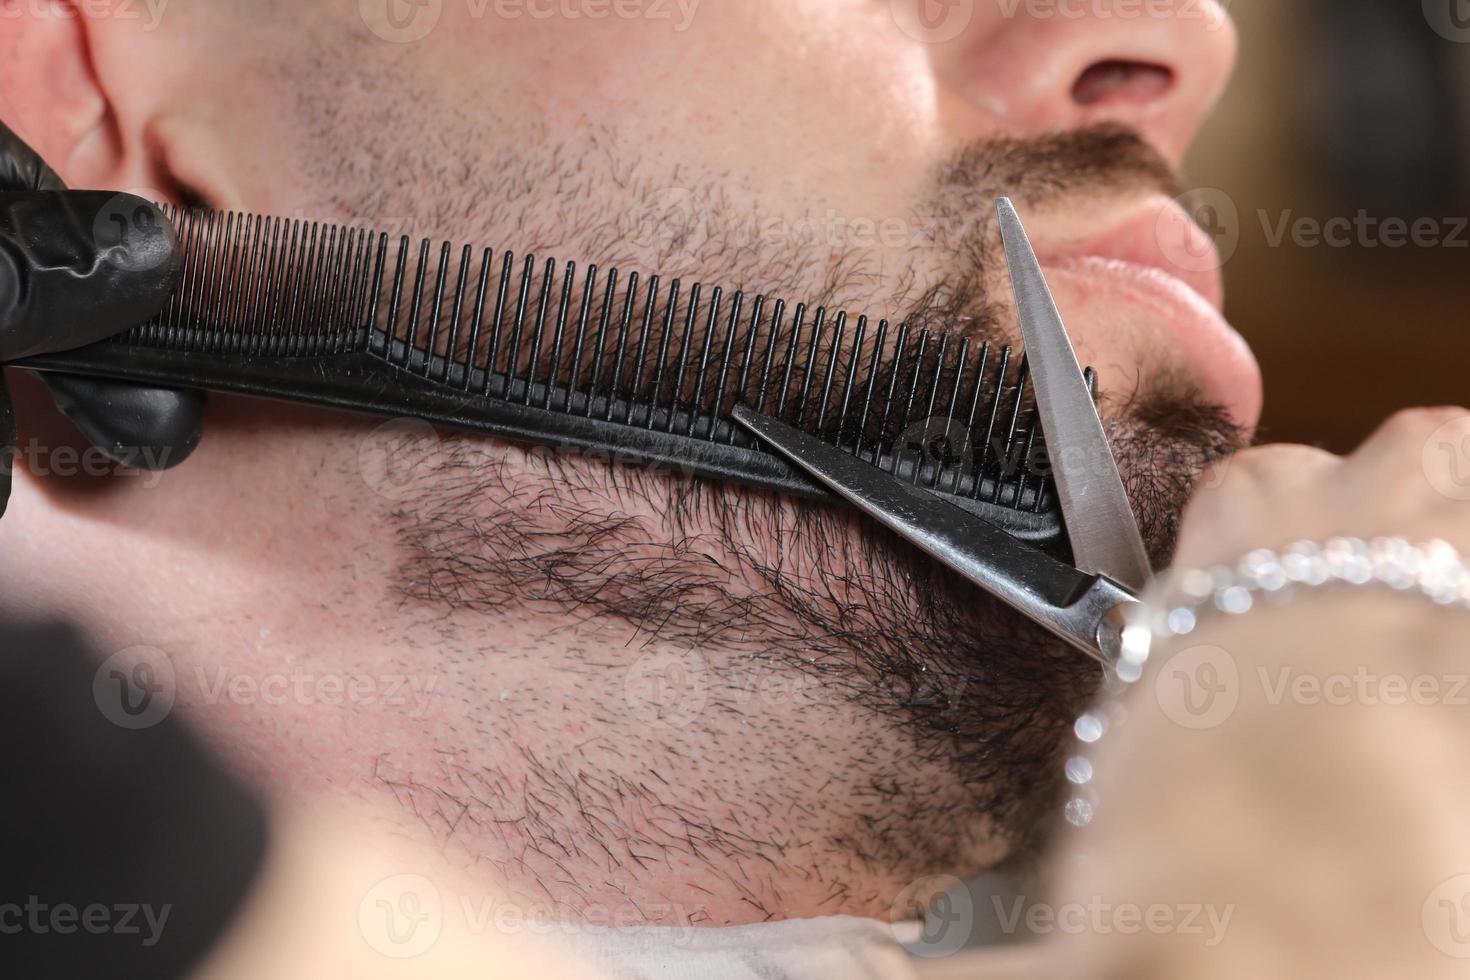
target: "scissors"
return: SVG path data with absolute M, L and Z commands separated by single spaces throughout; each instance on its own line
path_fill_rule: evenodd
M 883 525 L 1066 642 L 1111 668 L 1119 661 L 1128 607 L 1135 605 L 1152 572 L 1141 535 L 1094 400 L 1026 232 L 1010 199 L 1000 198 L 996 207 L 1047 451 L 1073 559 L 1069 566 L 980 518 L 812 436 L 739 405 L 734 411 L 735 419 L 782 456 Z

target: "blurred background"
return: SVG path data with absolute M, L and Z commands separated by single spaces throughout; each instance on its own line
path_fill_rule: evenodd
M 1266 381 L 1266 406 L 1261 439 L 1316 444 L 1337 452 L 1350 450 L 1395 408 L 1429 404 L 1470 404 L 1470 174 L 1470 0 L 1224 0 L 1241 30 L 1241 56 L 1235 81 L 1189 162 L 1187 178 L 1202 189 L 1196 211 L 1225 249 L 1230 316 L 1261 359 Z

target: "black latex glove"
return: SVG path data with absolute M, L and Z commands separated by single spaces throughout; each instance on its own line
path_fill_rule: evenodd
M 163 307 L 179 274 L 178 246 L 170 226 L 156 207 L 142 199 L 113 192 L 68 192 L 56 174 L 9 129 L 0 123 L 0 364 L 37 354 L 82 347 L 150 319 Z M 61 408 L 92 443 L 119 461 L 167 468 L 183 461 L 197 445 L 202 431 L 203 392 L 161 389 L 48 373 L 44 376 Z M 10 399 L 0 376 L 0 516 L 9 500 L 15 425 Z

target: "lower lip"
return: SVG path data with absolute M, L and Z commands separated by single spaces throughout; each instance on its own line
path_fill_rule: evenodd
M 1167 332 L 1163 339 L 1177 352 L 1179 362 L 1199 384 L 1205 395 L 1225 407 L 1239 424 L 1254 428 L 1262 408 L 1262 388 L 1259 365 L 1242 337 L 1228 323 L 1215 306 L 1184 280 L 1156 267 L 1107 257 L 1082 255 L 1046 263 L 1047 278 L 1076 281 L 1084 287 L 1090 304 L 1096 304 L 1101 297 L 1112 295 L 1127 304 L 1152 311 Z

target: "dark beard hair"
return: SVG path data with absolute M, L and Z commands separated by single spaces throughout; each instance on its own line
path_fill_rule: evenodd
M 1017 861 L 1035 852 L 1054 816 L 1073 721 L 1099 680 L 1093 664 L 850 511 L 617 464 L 606 458 L 537 450 L 444 434 L 421 441 L 423 485 L 388 515 L 400 546 L 394 581 L 404 616 L 443 622 L 452 614 L 498 622 L 524 611 L 557 619 L 574 645 L 585 620 L 631 624 L 645 644 L 709 653 L 709 661 L 762 665 L 774 676 L 806 677 L 886 720 L 952 777 L 943 786 L 913 772 L 863 769 L 872 786 L 863 800 L 822 799 L 819 788 L 778 803 L 750 786 L 751 806 L 842 809 L 848 837 L 822 843 L 889 877 L 961 872 L 999 840 Z M 976 141 L 936 168 L 928 195 L 900 218 L 920 234 L 899 266 L 870 248 L 834 246 L 798 212 L 774 244 L 761 233 L 766 215 L 732 203 L 741 175 L 653 157 L 609 126 L 589 125 L 576 145 L 545 143 L 544 134 L 494 118 L 492 104 L 462 106 L 385 60 L 361 71 L 360 49 L 338 53 L 350 91 L 323 98 L 318 67 L 283 57 L 279 71 L 297 75 L 298 180 L 349 222 L 400 216 L 393 232 L 461 239 L 571 260 L 862 312 L 1003 343 L 1016 340 L 992 291 L 1004 276 L 993 226 L 995 197 L 1008 194 L 1022 211 L 1065 208 L 1068 199 L 1178 190 L 1173 170 L 1138 134 L 1115 126 L 1038 138 Z M 1111 437 L 1153 559 L 1166 560 L 1183 506 L 1200 469 L 1243 441 L 1225 413 L 1180 378 L 1155 376 L 1130 393 L 1101 388 Z M 755 847 L 744 827 L 701 827 L 690 814 L 672 839 L 644 841 L 635 827 L 583 829 L 606 846 L 688 847 L 686 836 L 734 849 Z M 566 832 L 566 816 L 549 804 L 526 818 Z M 607 653 L 587 652 L 586 671 L 606 671 Z M 596 773 L 546 771 L 561 782 L 596 779 Z M 452 799 L 445 810 L 473 810 L 474 799 Z M 489 647 L 493 637 L 474 635 L 463 645 Z M 848 766 L 860 766 L 865 746 L 855 745 Z M 756 858 L 781 861 L 778 843 Z
M 920 794 L 895 779 L 884 802 L 904 818 L 871 823 L 845 845 L 858 860 L 915 873 L 952 870 L 965 862 L 978 814 L 1009 840 L 1013 861 L 1029 860 L 1052 827 L 1070 726 L 1094 692 L 1100 674 L 1092 663 L 857 514 L 833 507 L 618 464 L 594 455 L 530 450 L 508 462 L 467 437 L 434 442 L 424 490 L 394 513 L 403 553 L 396 587 L 413 605 L 498 614 L 521 608 L 568 619 L 611 618 L 634 626 L 646 641 L 737 653 L 742 663 L 809 675 L 824 687 L 916 734 L 929 761 L 943 764 L 956 781 L 950 791 Z M 999 258 L 992 254 L 991 203 L 1000 190 L 1031 203 L 1062 201 L 1074 193 L 1174 187 L 1169 167 L 1134 133 L 1107 127 L 1031 141 L 995 141 L 968 148 L 939 173 L 932 202 L 954 273 L 920 290 L 897 282 L 907 321 L 1002 343 L 1009 337 L 985 285 Z M 1153 560 L 1162 565 L 1171 553 L 1180 514 L 1201 469 L 1241 446 L 1244 437 L 1225 413 L 1180 377 L 1164 376 L 1108 407 L 1109 430 Z M 836 304 L 865 257 L 845 254 L 829 266 L 817 303 Z M 711 262 L 705 281 L 746 282 L 751 269 Z M 702 238 L 695 257 L 747 254 L 737 244 Z M 739 229 L 740 215 L 714 214 L 707 227 Z M 630 509 L 662 515 L 656 523 L 629 515 Z
M 1096 665 L 859 514 L 822 503 L 786 498 L 572 454 L 530 451 L 512 463 L 489 459 L 475 440 L 456 438 L 434 445 L 423 491 L 395 514 L 405 556 L 396 579 L 402 596 L 418 605 L 495 614 L 525 608 L 577 620 L 609 617 L 634 626 L 647 641 L 736 654 L 745 672 L 755 665 L 803 675 L 916 734 L 927 758 L 954 774 L 956 793 L 904 794 L 895 781 L 891 803 L 907 817 L 846 842 L 858 859 L 926 874 L 962 863 L 967 830 L 981 813 L 1009 837 L 1013 861 L 1028 861 L 1038 853 L 1058 811 L 1061 764 L 1072 725 L 1101 678 Z M 1197 472 L 1238 447 L 1242 437 L 1222 410 L 1177 387 L 1137 398 L 1110 428 L 1117 449 L 1129 462 L 1128 485 L 1156 563 L 1167 558 Z M 608 500 L 638 501 L 664 514 L 658 526 L 606 505 Z M 916 837 L 913 825 L 933 831 Z

